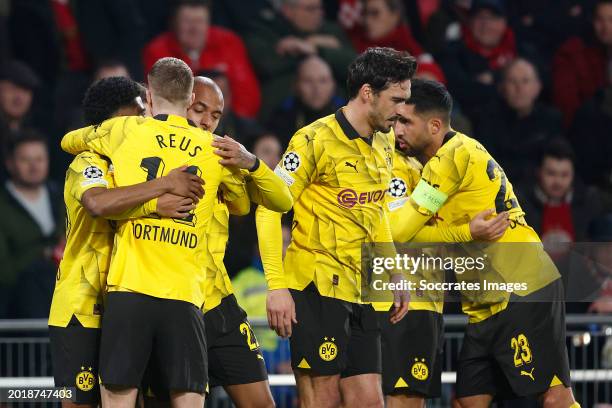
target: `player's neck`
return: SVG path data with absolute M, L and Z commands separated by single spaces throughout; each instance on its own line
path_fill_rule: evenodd
M 438 151 L 443 145 L 446 134 L 452 130 L 448 127 L 446 127 L 441 129 L 436 135 L 432 135 L 432 142 L 422 151 L 424 152 L 416 157 L 424 166 L 432 157 L 434 157 Z
M 343 109 L 343 113 L 350 124 L 358 133 L 361 137 L 368 138 L 373 135 L 374 131 L 368 120 L 368 116 L 366 111 L 363 107 L 359 105 L 357 100 L 350 100 L 347 104 Z
M 187 114 L 187 108 L 183 106 L 177 106 L 173 104 L 167 103 L 162 102 L 164 101 L 158 101 L 151 106 L 151 111 L 153 116 L 160 115 L 174 115 L 186 118 Z

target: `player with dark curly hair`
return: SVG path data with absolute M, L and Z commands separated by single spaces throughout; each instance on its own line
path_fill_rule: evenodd
M 109 118 L 118 116 L 145 115 L 146 97 L 146 88 L 137 82 L 125 77 L 108 77 L 97 81 L 88 88 L 85 94 L 82 104 L 85 120 L 87 125 L 98 124 Z
M 103 310 L 106 281 L 115 232 L 110 219 L 116 220 L 142 217 L 154 212 L 161 216 L 180 218 L 195 207 L 194 203 L 203 195 L 202 180 L 196 176 L 179 169 L 171 171 L 167 176 L 132 186 L 114 188 L 111 163 L 93 152 L 84 152 L 75 157 L 67 170 L 64 189 L 64 197 L 67 215 L 66 248 L 57 273 L 57 279 L 50 312 L 49 325 L 55 385 L 63 387 L 75 387 L 73 402 L 81 406 L 98 406 L 100 395 L 98 381 L 98 361 L 101 319 Z M 144 87 L 133 80 L 121 77 L 110 77 L 96 82 L 88 89 L 83 104 L 87 124 L 98 124 L 112 117 L 142 115 L 145 109 L 142 99 Z M 64 407 L 73 406 L 71 402 L 64 402 Z

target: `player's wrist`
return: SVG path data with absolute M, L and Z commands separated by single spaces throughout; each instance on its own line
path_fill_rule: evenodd
M 249 173 L 250 172 L 255 172 L 260 166 L 260 159 L 258 158 L 254 155 L 252 155 L 252 159 L 251 163 L 248 163 L 252 165 L 248 168 Z

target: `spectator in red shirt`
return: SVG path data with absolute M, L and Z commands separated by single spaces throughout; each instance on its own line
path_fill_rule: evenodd
M 364 0 L 363 5 L 363 24 L 356 24 L 347 32 L 354 46 L 359 53 L 370 47 L 389 47 L 399 50 L 404 50 L 416 57 L 419 64 L 419 69 L 432 74 L 437 81 L 445 83 L 445 78 L 443 72 L 433 60 L 432 56 L 426 52 L 414 38 L 410 29 L 404 19 L 404 12 L 401 0 Z
M 587 239 L 587 228 L 592 219 L 600 215 L 602 210 L 600 193 L 595 189 L 587 187 L 575 175 L 575 156 L 569 144 L 562 139 L 556 139 L 543 149 L 537 173 L 537 183 L 529 188 L 524 189 L 524 193 L 520 195 L 522 208 L 525 212 L 526 221 L 539 233 L 546 249 L 553 257 L 565 255 L 564 251 L 568 249 L 564 244 L 574 242 L 580 242 Z
M 599 89 L 604 87 L 607 81 L 608 73 L 612 65 L 612 0 L 600 0 L 596 3 L 593 23 L 594 37 L 586 39 L 576 37 L 570 38 L 558 49 L 553 62 L 553 98 L 555 103 L 563 113 L 565 126 L 570 125 L 578 108 L 586 101 L 592 98 Z
M 260 106 L 260 93 L 259 86 L 242 40 L 235 34 L 230 31 L 220 27 L 210 25 L 210 2 L 206 0 L 180 0 L 176 8 L 173 19 L 172 30 L 161 34 L 148 43 L 144 49 L 143 58 L 145 73 L 149 71 L 153 64 L 160 58 L 170 56 L 182 59 L 189 65 L 194 72 L 205 70 L 216 70 L 224 72 L 227 76 L 233 93 L 241 96 L 232 100 L 232 110 L 240 116 L 253 117 L 257 114 Z

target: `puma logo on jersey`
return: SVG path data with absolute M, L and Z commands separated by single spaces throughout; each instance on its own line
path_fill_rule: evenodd
M 349 167 L 353 168 L 356 172 L 358 172 L 357 167 L 357 160 L 354 164 L 347 161 L 345 163 L 345 167 Z
M 529 372 L 522 370 L 521 369 L 520 375 L 523 376 L 527 376 L 531 378 L 533 382 L 534 381 L 535 381 L 533 374 L 535 367 L 533 367 Z

